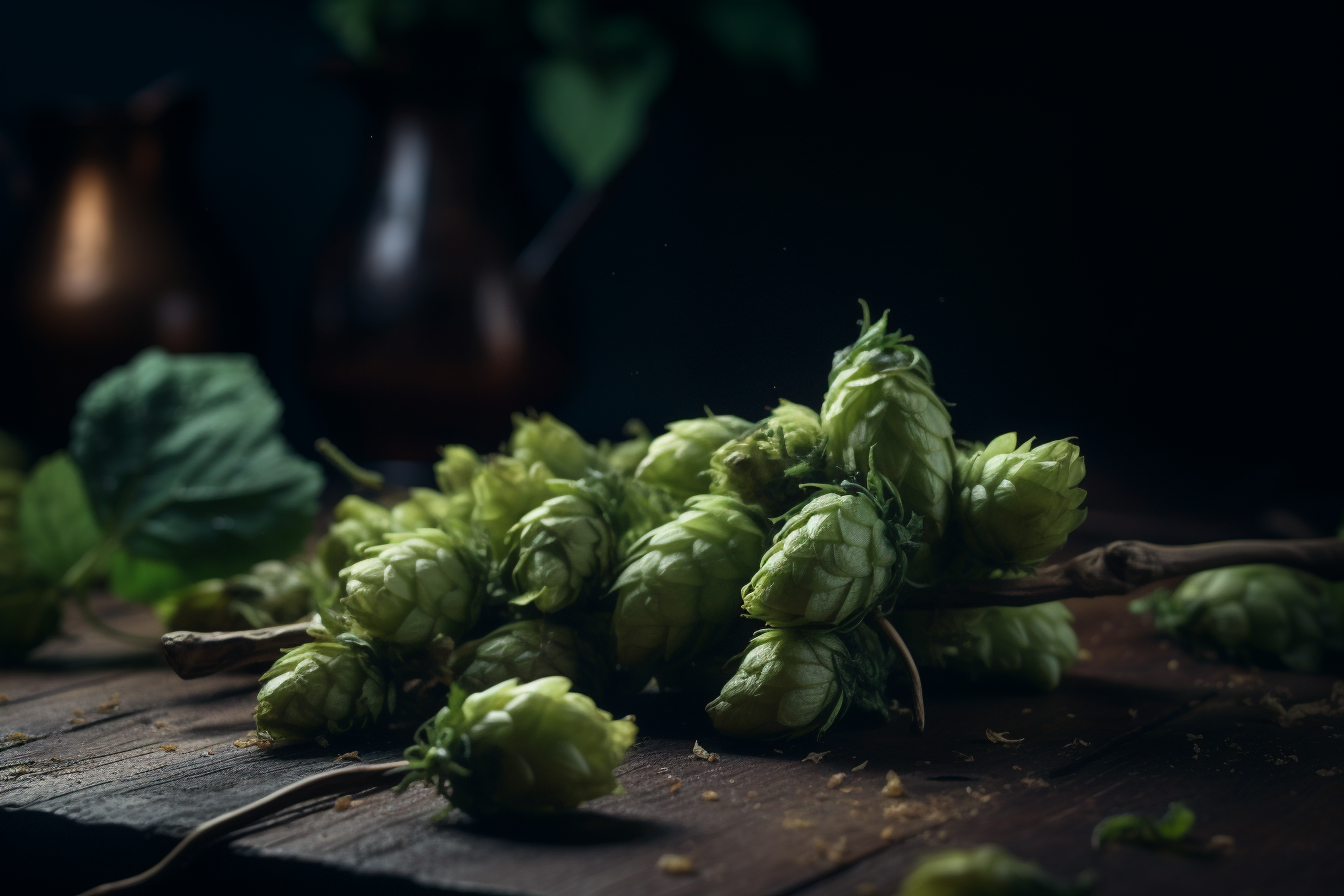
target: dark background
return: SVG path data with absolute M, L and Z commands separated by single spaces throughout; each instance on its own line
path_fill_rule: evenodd
M 702 410 L 758 417 L 779 397 L 819 405 L 831 352 L 853 338 L 860 296 L 919 338 L 962 437 L 987 439 L 1009 428 L 1044 439 L 1077 435 L 1088 459 L 1093 534 L 1148 536 L 1303 535 L 1333 531 L 1344 508 L 1339 462 L 1340 370 L 1337 258 L 1339 70 L 1326 21 L 1301 12 L 1208 14 L 1183 20 L 1164 12 L 967 14 L 936 21 L 860 4 L 804 4 L 816 28 L 818 79 L 806 90 L 723 89 L 679 78 L 655 108 L 647 142 L 554 274 L 574 303 L 577 370 L 552 411 L 591 438 L 614 437 L 630 416 L 658 425 Z M 359 167 L 369 124 L 349 92 L 314 73 L 335 51 L 303 2 L 46 2 L 0 2 L 0 133 L 22 152 L 25 117 L 36 107 L 77 96 L 114 103 L 168 72 L 184 72 L 204 103 L 189 168 L 196 195 L 241 286 L 231 299 L 251 322 L 238 347 L 255 351 L 287 403 L 289 435 L 302 447 L 323 430 L 291 358 L 316 260 Z M 521 126 L 518 175 L 538 224 L 568 190 L 564 177 Z M 0 427 L 23 435 L 41 373 L 7 366 L 0 401 Z M 0 202 L 0 302 L 10 302 L 25 213 L 13 189 Z M 13 357 L 13 331 L 0 349 Z

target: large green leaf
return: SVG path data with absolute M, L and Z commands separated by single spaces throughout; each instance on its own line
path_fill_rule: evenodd
M 145 558 L 130 554 L 124 551 L 117 551 L 110 556 L 108 563 L 108 584 L 113 593 L 126 600 L 137 602 L 154 603 L 173 593 L 212 576 L 178 566 L 170 562 Z
M 809 23 L 792 4 L 783 0 L 709 0 L 701 9 L 701 20 L 705 28 L 727 56 L 742 65 L 772 65 L 783 69 L 800 82 L 810 81 L 814 66 L 813 39 Z
M 250 356 L 170 356 L 158 350 L 146 350 L 126 366 L 103 376 L 83 397 L 72 427 L 71 453 L 83 474 L 100 525 L 135 556 L 166 562 L 200 576 L 229 575 L 264 559 L 287 556 L 297 549 L 311 527 L 322 480 L 318 467 L 293 453 L 278 431 L 281 406 Z
M 100 541 L 100 532 L 79 470 L 67 454 L 61 452 L 40 461 L 25 484 L 20 498 L 19 523 L 22 542 L 29 568 L 52 584 L 60 581 L 67 571 Z

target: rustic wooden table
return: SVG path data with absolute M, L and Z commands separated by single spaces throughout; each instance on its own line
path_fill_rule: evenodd
M 741 744 L 716 736 L 703 714 L 666 696 L 642 695 L 634 707 L 643 731 L 620 774 L 627 794 L 596 800 L 579 814 L 530 826 L 495 829 L 455 817 L 441 827 L 427 823 L 439 801 L 427 790 L 362 792 L 341 812 L 332 798 L 301 805 L 216 845 L 165 886 L 164 892 L 278 892 L 291 885 L 312 893 L 671 894 L 856 894 L 893 892 L 918 856 L 938 847 L 999 843 L 1068 880 L 1090 870 L 1098 893 L 1335 893 L 1344 876 L 1344 689 L 1327 705 L 1342 714 L 1312 716 L 1285 728 L 1262 700 L 1269 693 L 1286 705 L 1330 697 L 1332 678 L 1246 669 L 1196 661 L 1152 632 L 1150 621 L 1128 615 L 1124 598 L 1073 601 L 1085 654 L 1056 692 L 1043 696 L 929 685 L 929 731 L 916 737 L 902 718 L 882 729 L 835 731 L 821 743 Z M 397 758 L 407 732 L 290 748 L 239 747 L 250 728 L 256 678 L 243 673 L 181 682 L 150 653 L 130 650 L 80 630 L 45 647 L 24 667 L 0 671 L 0 878 L 6 893 L 69 893 L 145 869 L 197 823 L 302 777 L 349 761 L 372 762 Z M 1230 856 L 1206 857 L 1115 847 L 1094 854 L 1088 842 L 1092 826 L 1105 815 L 1132 810 L 1158 815 L 1177 798 L 1197 811 L 1196 839 L 1228 834 L 1236 841 Z M 674 877 L 657 870 L 657 859 L 668 852 L 692 858 L 694 872 Z M 880 793 L 887 770 L 899 772 L 909 796 L 895 800 Z M 147 614 L 121 607 L 119 626 L 153 628 Z M 721 757 L 713 763 L 691 757 L 696 739 Z M 989 742 L 986 729 L 1023 739 L 1012 746 Z M 336 758 L 357 749 L 359 760 Z

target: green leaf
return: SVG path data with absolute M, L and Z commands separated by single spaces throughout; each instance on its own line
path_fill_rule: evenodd
M 125 600 L 144 603 L 158 603 L 162 598 L 211 576 L 198 574 L 168 562 L 141 557 L 118 550 L 110 556 L 108 563 L 108 585 L 113 593 Z
M 215 355 L 171 356 L 152 348 L 96 382 L 83 397 L 72 427 L 71 452 L 84 477 L 94 511 L 104 530 L 119 539 L 128 553 L 193 571 L 197 578 L 230 575 L 260 561 L 293 554 L 311 528 L 322 481 L 318 467 L 294 454 L 278 431 L 281 407 L 251 357 Z
M 67 454 L 61 452 L 39 461 L 25 485 L 20 498 L 19 523 L 22 542 L 29 568 L 50 582 L 58 582 L 74 564 L 98 544 L 101 535 L 79 470 Z
M 554 53 L 537 64 L 528 80 L 530 114 L 540 136 L 580 189 L 596 189 L 605 184 L 631 155 L 642 136 L 646 113 L 665 85 L 671 70 L 672 54 L 665 44 L 640 21 L 630 19 L 610 19 L 592 28 L 580 50 Z
M 702 7 L 701 20 L 704 27 L 728 57 L 742 65 L 774 65 L 784 70 L 800 83 L 810 81 L 813 72 L 814 62 L 812 33 L 807 20 L 789 3 L 782 0 L 712 0 Z
M 1157 820 L 1135 813 L 1128 813 L 1109 817 L 1098 823 L 1093 832 L 1092 843 L 1095 849 L 1108 842 L 1124 842 L 1150 847 L 1159 847 L 1174 844 L 1182 840 L 1194 825 L 1195 813 L 1181 802 L 1171 802 L 1163 817 Z

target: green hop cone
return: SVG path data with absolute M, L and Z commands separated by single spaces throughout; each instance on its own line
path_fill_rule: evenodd
M 1016 432 L 999 436 L 982 449 L 958 458 L 956 514 L 964 546 L 978 562 L 998 571 L 1025 572 L 1035 568 L 1067 540 L 1068 535 L 1084 521 L 1087 511 L 1079 507 L 1087 493 L 1076 487 L 1085 474 L 1085 464 L 1077 446 L 1064 439 L 1032 447 L 1033 438 L 1017 446 Z
M 447 705 L 417 731 L 416 744 L 405 751 L 410 767 L 400 787 L 419 781 L 431 782 L 456 807 L 475 817 L 546 814 L 573 810 L 586 801 L 622 791 L 614 773 L 638 733 L 632 717 L 616 720 L 583 694 L 571 692 L 571 681 L 556 675 L 526 683 L 508 680 L 473 695 L 454 685 Z
M 384 534 L 396 528 L 389 510 L 380 505 L 354 495 L 348 495 L 339 502 L 333 512 L 333 523 L 318 544 L 316 554 L 317 567 L 328 579 L 335 579 L 344 568 L 360 558 L 362 547 L 382 542 Z
M 1075 896 L 1087 892 L 1086 887 L 1071 887 L 1062 885 L 1035 864 L 1018 859 L 1000 845 L 985 845 L 969 849 L 948 849 L 925 856 L 905 879 L 896 896 Z
M 393 523 L 393 531 L 411 531 L 423 528 L 451 528 L 455 522 L 466 522 L 470 517 L 471 507 L 466 507 L 459 501 L 455 501 L 454 497 L 433 489 L 423 488 L 410 488 L 408 499 L 393 506 L 390 511 Z
M 803 629 L 772 629 L 758 632 L 747 647 L 734 674 L 706 708 L 717 731 L 743 738 L 794 738 L 816 731 L 819 737 L 847 711 L 850 699 L 844 684 L 850 657 L 841 637 L 833 633 Z
M 702 495 L 687 500 L 686 509 L 674 520 L 646 533 L 630 550 L 612 590 L 616 597 L 613 621 L 618 660 L 623 668 L 647 671 L 696 657 L 715 647 L 740 616 L 741 590 L 757 569 L 766 541 L 766 521 L 752 508 L 732 496 Z
M 782 400 L 780 405 L 750 433 L 725 443 L 715 450 L 710 460 L 710 491 L 715 494 L 739 496 L 746 503 L 760 505 L 769 516 L 780 515 L 803 499 L 802 484 L 816 478 L 814 472 L 824 464 L 824 438 L 818 414 L 806 406 Z
M 608 504 L 612 509 L 611 516 L 617 539 L 618 557 L 627 557 L 634 544 L 650 531 L 675 519 L 681 510 L 683 502 L 678 501 L 661 488 L 651 486 L 639 481 L 608 474 L 602 478 L 603 490 L 609 495 Z
M 924 518 L 926 541 L 937 541 L 949 518 L 956 455 L 949 412 L 934 390 L 930 361 L 899 332 L 887 334 L 887 312 L 874 324 L 870 324 L 866 303 L 860 337 L 854 344 L 836 352 L 821 415 L 830 463 L 844 470 L 868 472 L 870 462 L 894 484 L 907 508 Z
M 639 465 L 647 455 L 651 441 L 647 427 L 640 420 L 629 420 L 622 430 L 631 438 L 614 444 L 604 440 L 598 445 L 598 453 L 601 464 L 605 469 L 622 476 L 632 476 Z
M 389 543 L 367 550 L 367 557 L 344 570 L 346 611 L 363 629 L 377 639 L 405 647 L 424 646 L 440 635 L 458 639 L 472 627 L 480 612 L 484 592 L 485 570 L 480 555 L 464 537 L 451 535 L 440 530 L 424 529 L 411 533 L 392 533 Z
M 858 623 L 890 589 L 894 590 L 904 577 L 909 551 L 917 540 L 918 522 L 901 525 L 892 516 L 900 511 L 896 500 L 884 500 L 880 484 L 874 493 L 848 482 L 843 486 L 827 486 L 795 512 L 776 535 L 757 572 L 741 593 L 746 612 L 776 628 L 805 625 L 849 629 Z
M 985 680 L 1000 684 L 1024 684 L 1047 692 L 1057 687 L 1062 673 L 1075 661 L 1079 646 L 1071 624 L 1073 616 L 1061 602 L 1052 602 L 1019 607 L 999 607 L 980 609 L 895 612 L 890 620 L 906 642 L 919 668 L 926 670 L 944 670 L 950 677 L 970 681 Z
M 1272 564 L 1247 564 L 1199 572 L 1185 579 L 1174 591 L 1160 591 L 1131 603 L 1132 611 L 1153 611 L 1158 630 L 1171 633 L 1193 650 L 1246 663 L 1286 667 L 1301 672 L 1315 672 L 1344 658 L 1344 583 L 1330 583 L 1310 573 Z
M 591 470 L 600 466 L 598 450 L 583 439 L 571 428 L 547 413 L 537 417 L 514 413 L 513 418 L 514 429 L 509 442 L 509 451 L 512 456 L 527 464 L 541 462 L 559 478 L 578 480 Z
M 552 486 L 561 492 L 527 513 L 509 532 L 506 543 L 508 550 L 504 563 L 505 574 L 519 595 L 511 601 L 516 605 L 532 605 L 544 612 L 555 612 L 569 606 L 604 584 L 616 562 L 616 536 L 602 494 L 580 483 L 558 481 Z
M 451 681 L 469 693 L 476 693 L 511 679 L 526 682 L 553 676 L 563 676 L 590 694 L 600 695 L 604 687 L 606 675 L 602 661 L 592 646 L 571 627 L 554 623 L 546 619 L 532 619 L 515 622 L 501 627 L 482 638 L 462 646 L 451 656 L 450 663 L 455 673 Z
M 330 733 L 336 734 L 367 727 L 379 719 L 387 698 L 387 682 L 373 651 L 366 643 L 350 635 L 342 635 L 332 640 L 314 641 L 288 651 L 263 675 L 255 713 L 256 730 L 278 741 L 303 740 Z
M 506 541 L 509 530 L 527 513 L 552 496 L 553 492 L 547 483 L 554 475 L 545 464 L 538 462 L 529 464 L 515 458 L 495 455 L 474 474 L 471 485 L 474 502 L 470 522 L 488 533 L 494 557 L 502 557 L 507 551 Z
M 479 455 L 470 447 L 463 445 L 448 445 L 441 449 L 442 457 L 434 466 L 436 481 L 441 492 L 448 497 L 451 506 L 450 515 L 455 519 L 470 520 L 474 509 L 475 500 L 471 487 L 472 480 L 482 465 Z
M 754 426 L 747 421 L 731 415 L 707 415 L 706 417 L 671 422 L 665 427 L 668 431 L 651 442 L 647 454 L 635 471 L 635 478 L 663 489 L 680 501 L 708 491 L 710 459 L 713 453 L 726 442 L 741 437 Z
M 0 666 L 18 662 L 60 629 L 61 611 L 59 599 L 56 591 L 37 582 L 10 578 L 0 578 Z
M 249 572 L 222 579 L 205 580 L 168 596 L 161 611 L 170 630 L 225 631 L 260 628 L 293 622 L 308 614 L 314 595 L 314 583 L 303 566 L 277 561 L 266 561 L 253 566 Z

